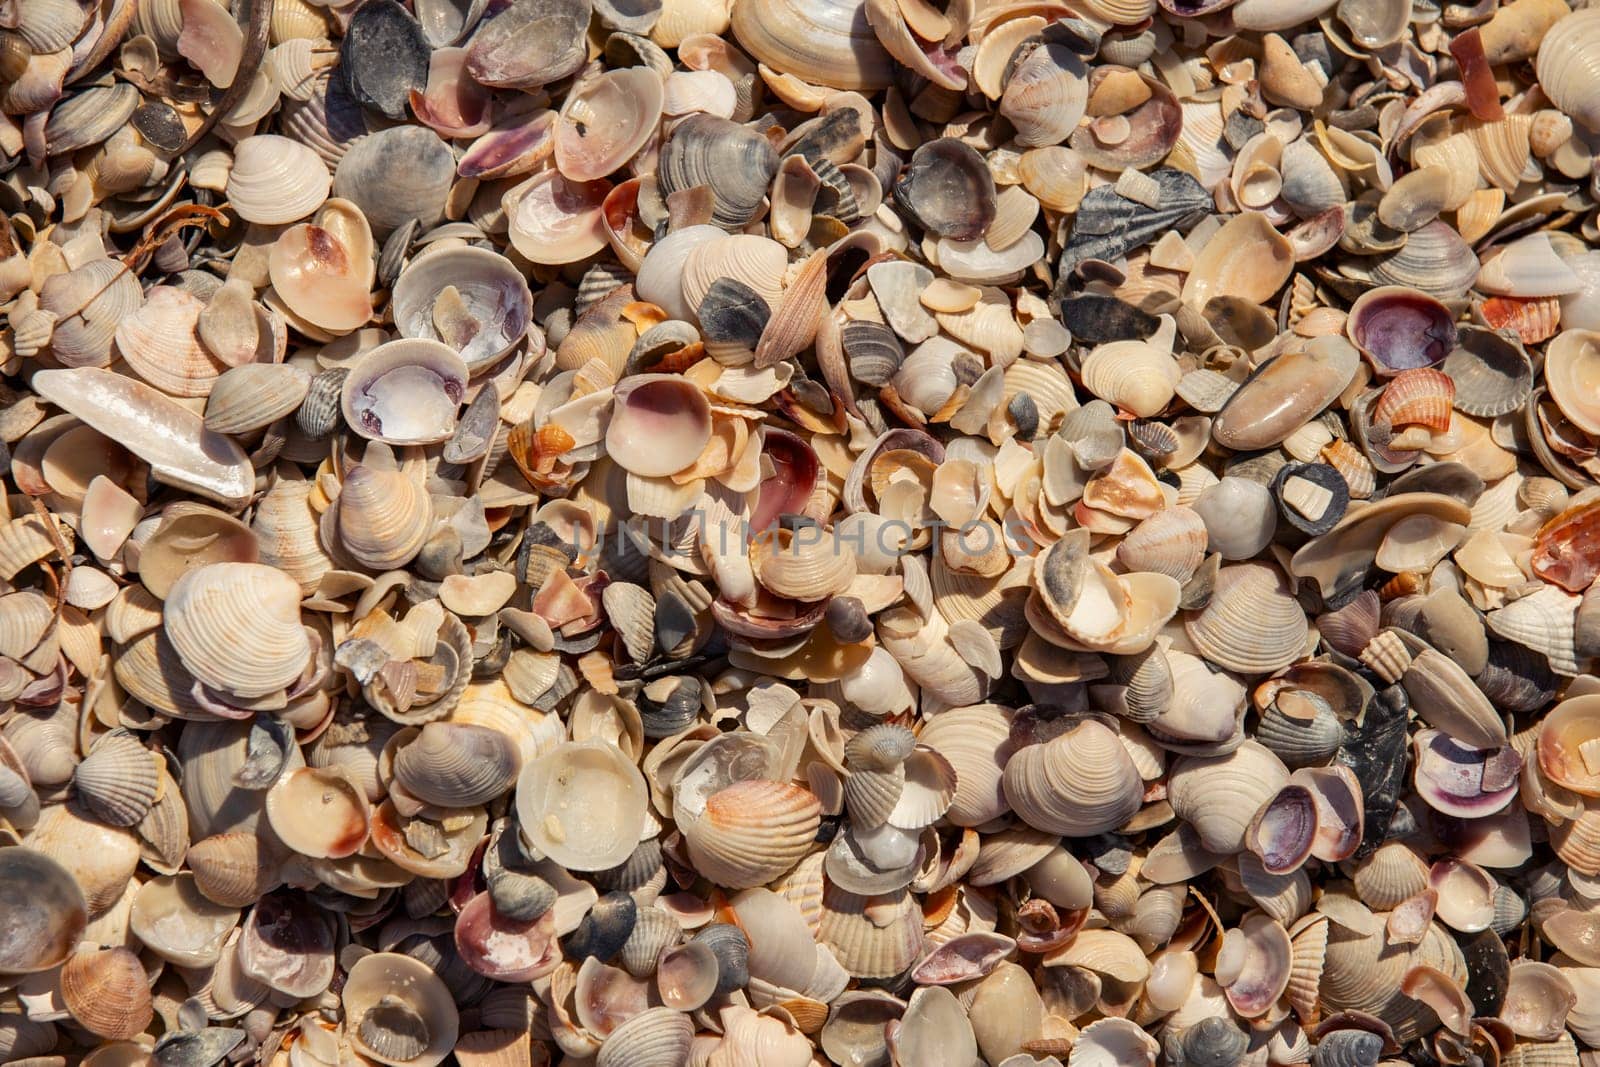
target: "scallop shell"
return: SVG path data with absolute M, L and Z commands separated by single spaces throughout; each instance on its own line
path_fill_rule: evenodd
M 758 779 L 734 783 L 707 798 L 703 814 L 683 828 L 688 849 L 697 870 L 716 883 L 737 889 L 767 884 L 794 866 L 811 848 L 820 818 L 820 805 L 813 793 L 796 786 Z
M 132 826 L 140 822 L 156 801 L 161 780 L 156 759 L 130 731 L 116 730 L 102 738 L 73 772 L 73 784 L 80 802 L 100 819 L 114 826 Z

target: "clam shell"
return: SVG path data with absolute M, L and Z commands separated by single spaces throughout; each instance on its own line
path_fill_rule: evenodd
M 736 39 L 755 59 L 774 70 L 844 90 L 876 90 L 890 83 L 893 66 L 867 19 L 865 0 L 825 0 L 821 4 L 798 3 L 793 0 L 757 0 L 749 5 L 733 5 L 731 26 Z
M 102 738 L 73 772 L 73 784 L 80 802 L 100 819 L 114 826 L 133 826 L 142 820 L 156 800 L 161 781 L 156 759 L 130 731 L 116 730 Z
M 847 972 L 861 978 L 888 977 L 905 969 L 921 955 L 923 940 L 920 913 L 912 896 L 904 889 L 879 897 L 863 897 L 829 886 L 824 890 L 821 923 L 818 932 L 818 940 L 830 949 Z
M 299 618 L 300 586 L 277 569 L 254 563 L 218 563 L 192 570 L 179 579 L 168 595 L 163 614 L 164 632 L 188 671 L 202 684 L 238 698 L 262 697 L 294 685 L 308 665 L 312 647 Z M 241 647 L 251 650 L 247 660 L 236 654 Z
M 63 965 L 60 978 L 62 1002 L 77 1023 L 90 1032 L 110 1040 L 128 1040 L 140 1034 L 150 1023 L 154 1014 L 150 987 L 137 955 L 128 948 L 115 947 L 78 953 Z
M 208 394 L 204 421 L 206 429 L 219 434 L 242 434 L 261 429 L 299 409 L 306 396 L 312 378 L 303 368 L 287 364 L 252 364 L 226 369 L 213 383 Z
M 1540 81 L 1552 101 L 1566 113 L 1591 130 L 1600 129 L 1600 108 L 1581 89 L 1594 75 L 1597 63 L 1596 26 L 1600 20 L 1582 12 L 1573 12 L 1556 21 L 1541 38 L 1535 63 Z
M 287 137 L 267 134 L 249 137 L 239 142 L 235 150 L 226 190 L 229 202 L 244 220 L 264 224 L 290 223 L 310 215 L 327 199 L 333 181 L 327 167 L 312 149 Z
M 790 869 L 810 850 L 820 818 L 820 805 L 813 793 L 796 786 L 759 779 L 734 783 L 706 798 L 704 814 L 683 828 L 685 840 L 696 868 L 717 884 L 739 889 L 764 885 Z
M 1199 833 L 1201 841 L 1208 850 L 1224 854 L 1236 853 L 1243 848 L 1245 831 L 1257 810 L 1288 781 L 1289 773 L 1275 754 L 1257 742 L 1247 740 L 1239 748 L 1224 756 L 1204 757 L 1185 757 L 1174 765 L 1169 781 L 1169 799 L 1175 812 Z
M 394 753 L 394 779 L 417 799 L 445 808 L 466 808 L 486 803 L 511 789 L 521 768 L 521 757 L 514 740 L 501 732 L 486 727 L 447 722 L 434 722 L 424 725 L 417 737 Z
M 1067 836 L 1088 836 L 1118 827 L 1138 810 L 1144 793 L 1137 769 L 1114 733 L 1098 722 L 1086 721 L 1049 742 L 1020 749 L 1006 762 L 1003 780 L 1007 800 L 1021 818 L 1035 828 Z
M 647 813 L 648 793 L 642 774 L 613 746 L 593 741 L 564 743 L 524 767 L 517 781 L 516 800 L 519 822 L 533 844 L 563 866 L 573 870 L 604 870 L 625 861 L 642 835 Z M 571 786 L 581 774 L 582 797 Z
M 1307 631 L 1304 614 L 1290 595 L 1283 576 L 1264 564 L 1245 563 L 1224 567 L 1218 575 L 1212 596 L 1206 607 L 1186 618 L 1185 629 L 1190 639 L 1208 660 L 1224 668 L 1248 674 L 1265 674 L 1288 665 L 1302 653 Z

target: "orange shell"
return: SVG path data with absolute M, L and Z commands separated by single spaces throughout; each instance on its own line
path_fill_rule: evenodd
M 1484 321 L 1490 328 L 1497 330 L 1509 330 L 1515 333 L 1524 344 L 1533 344 L 1547 340 L 1558 332 L 1560 320 L 1560 301 L 1558 297 L 1545 297 L 1523 298 L 1503 296 L 1493 296 L 1484 300 L 1480 310 Z
M 1372 409 L 1372 421 L 1392 426 L 1421 425 L 1437 432 L 1449 430 L 1455 391 L 1454 381 L 1443 372 L 1429 368 L 1416 368 L 1400 372 L 1391 380 Z
M 1558 585 L 1570 592 L 1581 593 L 1600 575 L 1600 501 L 1563 511 L 1544 524 L 1536 535 L 1531 563 L 1533 571 L 1541 578 Z

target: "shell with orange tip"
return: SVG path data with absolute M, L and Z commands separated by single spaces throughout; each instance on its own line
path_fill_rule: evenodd
M 1398 373 L 1388 384 L 1369 414 L 1373 422 L 1396 427 L 1420 425 L 1438 432 L 1449 430 L 1455 391 L 1454 382 L 1446 373 L 1430 368 L 1414 368 Z

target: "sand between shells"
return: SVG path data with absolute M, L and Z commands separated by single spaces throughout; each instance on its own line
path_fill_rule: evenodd
M 6 0 L 0 11 L 0 824 L 0 1062 L 55 1067 L 372 1064 L 479 1067 L 1143 1067 L 1600 1065 L 1600 352 L 1600 12 L 1555 0 L 493 0 Z

